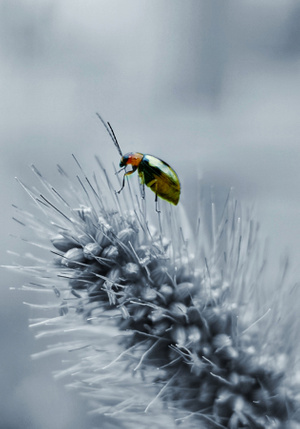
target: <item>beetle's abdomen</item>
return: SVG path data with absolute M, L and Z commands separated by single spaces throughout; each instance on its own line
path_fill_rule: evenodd
M 139 175 L 141 179 L 142 183 L 149 187 L 155 194 L 173 204 L 177 205 L 179 200 L 180 194 L 180 183 L 177 175 L 173 169 L 169 165 L 163 161 L 153 156 L 149 155 L 144 155 L 142 160 L 138 168 Z
M 158 195 L 158 196 L 175 205 L 177 205 L 179 201 L 180 193 L 180 185 L 175 185 L 171 185 L 165 182 L 160 181 L 156 179 L 152 182 L 154 183 L 149 182 L 147 186 L 149 186 L 152 191 Z

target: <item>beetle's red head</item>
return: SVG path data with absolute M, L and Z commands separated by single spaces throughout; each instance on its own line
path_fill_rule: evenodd
M 120 167 L 125 167 L 125 166 L 130 164 L 133 166 L 138 167 L 143 157 L 143 154 L 136 152 L 131 152 L 122 156 L 121 160 L 120 161 Z

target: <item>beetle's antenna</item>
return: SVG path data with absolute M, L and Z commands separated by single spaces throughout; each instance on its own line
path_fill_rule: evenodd
M 119 144 L 115 134 L 112 127 L 111 126 L 109 122 L 106 123 L 100 115 L 101 114 L 97 113 L 96 114 L 104 126 L 106 130 L 111 138 L 118 151 L 122 158 L 123 155 Z
M 113 129 L 110 123 L 108 121 L 107 123 L 109 128 L 112 134 L 115 145 L 116 146 L 118 150 L 120 155 L 123 156 L 121 149 L 115 134 Z

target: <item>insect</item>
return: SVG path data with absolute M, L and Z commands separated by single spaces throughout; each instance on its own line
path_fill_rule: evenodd
M 143 188 L 142 194 L 144 198 L 144 189 L 145 185 L 151 189 L 155 194 L 156 211 L 159 212 L 157 208 L 157 199 L 159 197 L 175 205 L 178 204 L 180 196 L 180 183 L 176 172 L 164 161 L 154 156 L 137 152 L 131 152 L 123 155 L 115 134 L 109 122 L 106 123 L 97 112 L 97 115 L 103 124 L 114 143 L 121 157 L 120 164 L 121 169 L 116 173 L 120 173 L 123 169 L 124 171 L 129 164 L 133 169 L 124 173 L 121 188 L 118 192 L 119 194 L 125 186 L 125 178 L 137 171 Z

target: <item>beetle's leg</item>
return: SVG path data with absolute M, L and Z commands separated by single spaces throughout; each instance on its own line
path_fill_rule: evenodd
M 122 191 L 125 186 L 125 177 L 126 173 L 123 175 L 122 184 L 121 188 L 117 191 L 116 191 L 118 194 Z
M 142 199 L 145 199 L 145 183 L 142 183 L 140 184 L 141 188 L 141 195 Z
M 160 213 L 160 210 L 158 210 L 158 201 L 157 184 L 157 179 L 153 179 L 153 180 L 147 183 L 147 187 L 148 185 L 155 194 L 155 200 L 156 212 L 159 213 Z
M 162 212 L 158 209 L 158 195 L 159 194 L 155 193 L 155 204 L 156 212 L 158 213 Z
M 157 182 L 156 180 L 154 185 L 155 199 L 155 208 L 157 213 L 158 213 L 162 212 L 158 209 L 158 201 L 157 186 Z
M 125 186 L 125 177 L 130 175 L 134 173 L 136 171 L 137 167 L 133 166 L 133 169 L 125 173 L 124 173 L 122 181 L 122 185 L 119 191 L 116 192 L 119 193 L 123 190 L 123 189 Z
M 122 167 L 121 169 L 115 172 L 116 176 L 118 174 L 126 168 L 127 167 Z
M 142 200 L 143 199 L 145 199 L 145 180 L 144 173 L 140 171 L 138 172 L 139 176 L 139 183 L 141 195 Z

